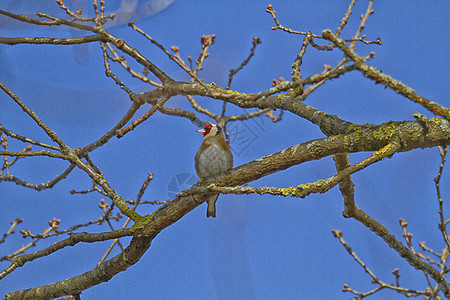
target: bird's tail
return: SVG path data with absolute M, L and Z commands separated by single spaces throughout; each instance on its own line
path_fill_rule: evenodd
M 215 218 L 216 216 L 216 207 L 215 205 L 218 198 L 219 194 L 213 194 L 208 196 L 207 203 L 208 207 L 207 208 L 207 217 L 211 217 Z

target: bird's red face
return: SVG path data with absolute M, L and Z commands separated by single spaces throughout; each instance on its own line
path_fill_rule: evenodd
M 201 129 L 197 131 L 203 133 L 203 135 L 204 137 L 209 134 L 209 133 L 213 127 L 213 125 L 211 124 L 206 125 L 203 129 Z

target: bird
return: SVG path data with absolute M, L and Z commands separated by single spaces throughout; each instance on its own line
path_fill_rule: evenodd
M 202 179 L 212 176 L 218 175 L 218 174 L 233 168 L 233 157 L 229 147 L 224 138 L 224 134 L 222 128 L 215 124 L 209 124 L 197 131 L 203 134 L 203 141 L 198 151 L 195 156 L 195 166 L 197 174 L 201 180 Z M 207 194 L 207 217 L 216 217 L 216 208 L 215 206 L 219 193 Z

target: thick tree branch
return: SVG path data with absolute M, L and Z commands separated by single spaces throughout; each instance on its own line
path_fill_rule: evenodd
M 201 85 L 181 82 L 174 82 L 148 92 L 141 93 L 136 97 L 142 101 L 151 102 L 165 95 L 198 95 L 226 101 L 242 108 L 258 108 L 262 109 L 271 108 L 278 108 L 289 111 L 293 113 L 309 120 L 318 119 L 322 119 L 321 112 L 302 103 L 296 100 L 296 92 L 274 96 L 270 96 L 282 91 L 286 91 L 292 88 L 297 88 L 301 85 L 316 83 L 336 77 L 346 72 L 353 70 L 355 66 L 351 66 L 343 66 L 334 71 L 319 75 L 315 75 L 295 83 L 291 82 L 285 81 L 267 91 L 256 94 L 247 94 L 226 90 L 214 83 L 206 84 L 207 88 Z M 332 116 L 333 120 L 333 126 L 328 126 L 327 132 L 331 135 L 345 132 L 344 127 L 348 127 L 352 123 L 344 122 L 335 116 Z
M 7 299 L 51 299 L 63 296 L 65 295 L 76 294 L 88 288 L 107 281 L 120 272 L 124 271 L 138 261 L 151 244 L 151 238 L 133 238 L 128 247 L 121 253 L 109 260 L 104 262 L 93 269 L 83 274 L 58 282 L 43 286 L 13 292 L 5 295 Z
M 301 184 L 296 187 L 283 188 L 267 187 L 253 188 L 248 186 L 242 187 L 238 186 L 234 187 L 218 187 L 213 184 L 211 184 L 205 188 L 202 186 L 197 189 L 194 187 L 188 190 L 191 193 L 218 192 L 228 194 L 251 194 L 253 193 L 262 195 L 267 194 L 282 196 L 288 196 L 304 198 L 312 193 L 325 193 L 339 183 L 348 178 L 352 174 L 361 170 L 372 164 L 377 162 L 387 157 L 391 157 L 400 148 L 400 144 L 396 142 L 392 142 L 381 149 L 373 153 L 365 159 L 351 166 L 349 166 L 341 170 L 335 175 L 329 178 L 311 183 Z M 185 197 L 190 193 L 182 192 L 177 195 L 177 197 Z
M 344 198 L 344 209 L 343 213 L 342 213 L 344 217 L 349 217 L 353 208 L 355 203 L 354 196 L 354 184 L 351 179 L 351 175 L 342 180 L 339 184 L 339 188 Z M 341 171 L 349 167 L 350 163 L 349 158 L 347 154 L 337 154 L 333 156 L 335 162 L 336 168 L 337 171 Z
M 219 186 L 231 186 L 240 185 L 306 161 L 315 160 L 334 154 L 351 152 L 372 151 L 379 149 L 380 144 L 385 146 L 389 144 L 389 139 L 395 138 L 401 147 L 398 151 L 407 151 L 412 149 L 450 143 L 450 123 L 442 119 L 428 121 L 436 125 L 425 129 L 420 122 L 397 122 L 393 128 L 388 125 L 380 125 L 371 130 L 366 129 L 356 134 L 340 135 L 312 141 L 287 148 L 280 152 L 263 157 L 249 163 L 233 169 L 215 178 L 203 181 L 195 186 L 207 186 L 213 183 Z M 150 216 L 135 219 L 136 223 L 132 226 L 131 231 L 135 236 L 123 254 L 103 263 L 98 267 L 84 274 L 65 280 L 65 287 L 69 286 L 73 289 L 63 290 L 62 283 L 56 283 L 43 287 L 34 288 L 29 294 L 35 296 L 38 290 L 43 291 L 41 295 L 51 295 L 56 297 L 65 293 L 75 293 L 109 279 L 116 274 L 126 269 L 140 258 L 150 245 L 152 239 L 165 228 L 174 223 L 190 211 L 206 200 L 202 195 L 192 195 L 187 197 L 180 197 L 163 206 Z M 442 276 L 436 271 L 421 261 L 419 262 L 404 251 L 402 243 L 394 243 L 389 239 L 389 245 L 400 252 L 402 256 L 406 255 L 412 265 L 426 271 L 435 278 L 438 282 L 442 282 Z M 27 295 L 22 292 L 9 295 Z
M 356 1 L 352 1 L 338 28 L 336 35 L 328 30 L 323 31 L 321 36 L 286 28 L 278 21 L 271 5 L 266 8 L 277 25 L 271 29 L 280 29 L 290 33 L 305 35 L 302 46 L 292 66 L 292 81 L 281 81 L 274 87 L 260 93 L 248 94 L 229 90 L 233 75 L 245 65 L 252 56 L 259 39 L 255 39 L 249 56 L 237 70 L 231 70 L 227 89 L 223 88 L 214 83 L 206 84 L 198 76 L 209 47 L 214 41 L 214 35 L 202 36 L 202 49 L 195 70 L 190 56 L 190 67 L 183 61 L 176 46 L 172 48 L 173 54 L 132 23 L 130 25 L 157 46 L 191 76 L 189 83 L 175 81 L 138 51 L 103 28 L 107 18 L 114 18 L 104 16 L 105 2 L 94 0 L 95 18 L 80 18 L 81 11 L 73 12 L 63 4 L 63 0 L 57 0 L 58 4 L 73 20 L 65 20 L 40 13 L 36 15 L 51 21 L 42 21 L 0 10 L 0 14 L 30 24 L 46 26 L 63 25 L 95 33 L 91 35 L 73 38 L 23 37 L 15 38 L 0 38 L 0 44 L 40 44 L 69 45 L 100 41 L 107 76 L 111 77 L 119 87 L 127 92 L 133 104 L 123 118 L 110 130 L 91 144 L 75 149 L 70 148 L 15 95 L 0 82 L 0 87 L 32 118 L 59 147 L 45 144 L 20 136 L 0 127 L 5 134 L 16 139 L 60 152 L 56 153 L 44 150 L 32 152 L 7 152 L 7 142 L 5 137 L 5 151 L 0 151 L 5 160 L 6 176 L 0 176 L 0 181 L 9 181 L 39 190 L 51 187 L 69 174 L 76 166 L 92 179 L 96 188 L 109 197 L 128 218 L 124 226 L 132 219 L 135 223 L 132 228 L 99 234 L 77 233 L 42 250 L 33 253 L 15 257 L 9 267 L 0 274 L 0 280 L 29 261 L 49 255 L 66 247 L 82 242 L 96 242 L 128 236 L 133 236 L 129 245 L 118 255 L 107 261 L 101 260 L 98 266 L 83 274 L 44 286 L 13 292 L 5 296 L 11 299 L 42 299 L 59 297 L 70 294 L 77 295 L 83 290 L 108 280 L 137 262 L 148 249 L 153 239 L 163 230 L 205 201 L 206 192 L 256 193 L 303 197 L 311 193 L 325 192 L 339 183 L 344 199 L 344 217 L 353 217 L 381 237 L 414 267 L 423 271 L 437 281 L 440 289 L 449 297 L 450 293 L 445 277 L 445 263 L 448 255 L 441 259 L 441 272 L 437 271 L 420 256 L 397 240 L 386 228 L 357 207 L 355 203 L 353 185 L 349 175 L 396 153 L 421 148 L 450 144 L 450 110 L 418 95 L 410 88 L 368 65 L 365 57 L 360 57 L 353 51 L 356 40 L 366 44 L 381 43 L 379 39 L 374 42 L 364 41 L 365 36 L 360 36 L 368 16 L 373 12 L 371 0 L 354 37 L 346 40 L 338 38 L 351 13 Z M 299 144 L 260 158 L 212 178 L 203 179 L 193 187 L 178 194 L 176 199 L 161 207 L 151 215 L 142 216 L 134 211 L 148 183 L 150 176 L 144 185 L 133 208 L 129 208 L 126 201 L 110 186 L 104 176 L 88 156 L 90 152 L 104 145 L 114 136 L 121 136 L 132 129 L 158 111 L 164 114 L 184 117 L 197 124 L 201 123 L 195 113 L 181 109 L 164 107 L 164 103 L 177 94 L 187 96 L 194 109 L 222 123 L 253 117 L 276 108 L 289 111 L 317 125 L 327 137 Z M 365 76 L 385 85 L 447 119 L 419 117 L 418 121 L 388 122 L 378 125 L 367 124 L 363 125 L 353 124 L 317 110 L 300 102 L 320 85 L 355 69 L 360 70 Z M 325 180 L 286 189 L 239 187 L 241 185 L 305 162 L 323 158 L 333 154 L 336 164 L 337 174 Z M 43 155 L 66 160 L 72 163 L 64 172 L 45 184 L 34 185 L 8 174 L 8 167 L 8 156 L 20 157 Z M 137 95 L 110 70 L 109 60 L 118 61 L 128 70 L 124 57 L 119 58 L 116 48 L 128 55 L 145 68 L 145 77 L 150 72 L 160 80 L 161 84 L 149 80 L 157 89 Z M 308 44 L 320 50 L 332 50 L 336 45 L 345 53 L 343 58 L 334 69 L 325 67 L 325 71 L 301 80 L 300 67 Z M 216 115 L 198 105 L 193 96 L 203 96 L 225 101 L 221 115 Z M 228 102 L 242 108 L 259 108 L 256 112 L 235 116 L 225 116 L 225 106 Z M 372 155 L 353 165 L 349 165 L 347 153 L 375 151 Z M 145 102 L 153 105 L 147 113 L 124 128 Z M 318 38 L 330 41 L 327 47 L 318 45 L 312 39 Z M 447 223 L 441 214 L 441 229 L 444 233 Z M 93 26 L 79 24 L 83 22 L 92 22 Z M 345 65 L 350 59 L 354 61 L 354 65 Z M 442 206 L 437 180 L 439 201 Z M 106 51 L 106 44 L 113 56 Z
M 258 179 L 268 175 L 308 161 L 315 160 L 334 154 L 367 151 L 378 151 L 375 155 L 390 155 L 392 149 L 400 152 L 450 143 L 450 123 L 444 119 L 439 119 L 442 125 L 431 128 L 431 132 L 427 130 L 418 122 L 410 121 L 396 123 L 394 131 L 388 130 L 389 125 L 383 124 L 369 130 L 365 129 L 358 133 L 353 132 L 346 135 L 339 135 L 311 141 L 287 148 L 280 152 L 265 156 L 235 168 L 217 177 L 202 181 L 191 189 L 195 189 L 199 186 L 209 186 L 213 184 L 217 186 L 238 186 Z M 180 218 L 185 214 L 202 203 L 202 198 L 194 196 L 177 198 L 159 209 L 152 217 L 147 220 L 148 224 L 138 224 L 133 228 L 140 231 L 144 235 L 154 235 Z M 393 141 L 397 146 L 386 146 Z M 342 177 L 348 176 L 347 171 L 342 173 Z M 189 194 L 188 190 L 182 192 Z

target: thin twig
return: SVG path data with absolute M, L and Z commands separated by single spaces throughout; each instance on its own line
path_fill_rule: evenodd
M 336 36 L 339 36 L 341 33 L 344 27 L 347 23 L 350 16 L 352 12 L 352 10 L 356 2 L 356 0 L 352 0 L 348 7 L 347 11 L 344 16 L 341 20 L 340 24 L 337 30 L 336 31 Z
M 48 136 L 54 141 L 58 144 L 63 151 L 67 151 L 69 149 L 63 142 L 56 134 L 56 133 L 49 128 L 45 123 L 41 121 L 39 117 L 24 104 L 18 97 L 1 82 L 0 83 L 0 88 L 12 99 L 21 107 L 23 111 L 35 121 L 39 127 L 41 127 Z
M 292 65 L 293 70 L 292 71 L 291 75 L 292 81 L 297 81 L 301 79 L 300 69 L 301 63 L 302 65 L 303 56 L 305 55 L 307 46 L 309 45 L 312 39 L 312 33 L 308 32 L 305 36 L 300 50 L 297 56 Z M 301 94 L 300 91 L 299 94 Z
M 135 97 L 135 93 L 130 90 L 123 82 L 119 80 L 118 76 L 113 73 L 110 68 L 110 65 L 108 59 L 108 54 L 105 45 L 105 43 L 100 43 L 104 59 L 104 66 L 106 70 L 105 74 L 109 77 L 123 90 L 127 93 L 132 101 Z M 108 48 L 112 49 L 111 45 L 107 42 Z
M 116 135 L 118 131 L 129 121 L 130 121 L 138 109 L 142 106 L 144 102 L 142 102 L 135 100 L 132 104 L 130 108 L 125 114 L 121 120 L 110 130 L 102 136 L 97 140 L 90 144 L 82 147 L 79 151 L 80 155 L 84 156 L 85 154 L 90 152 L 102 146 L 108 142 L 112 138 Z
M 131 131 L 140 124 L 142 123 L 155 113 L 156 111 L 160 110 L 163 106 L 170 98 L 170 96 L 164 96 L 162 99 L 157 102 L 146 113 L 136 120 L 132 122 L 129 126 L 125 127 L 122 129 L 117 131 L 116 134 L 118 138 L 122 137 L 126 134 Z
M 94 243 L 92 242 L 104 241 L 126 236 L 132 235 L 131 230 L 129 229 L 124 229 L 116 231 L 112 232 L 92 233 L 82 232 L 84 233 L 72 233 L 69 238 L 64 239 L 54 243 L 46 248 L 29 254 L 25 254 L 20 256 L 14 257 L 10 265 L 4 270 L 0 272 L 0 279 L 2 279 L 12 272 L 17 268 L 23 266 L 27 262 L 32 261 L 38 258 L 42 257 L 47 256 L 68 246 L 73 246 L 80 242 Z
M 24 220 L 21 218 L 17 218 L 13 221 L 11 221 L 11 225 L 7 232 L 3 234 L 2 238 L 0 240 L 0 244 L 4 242 L 6 238 L 7 237 L 12 234 L 15 233 L 14 228 Z
M 438 147 L 441 158 L 441 162 L 440 164 L 438 173 L 434 179 L 437 195 L 439 205 L 439 209 L 438 213 L 440 217 L 439 228 L 443 236 L 444 241 L 447 246 L 447 250 L 448 248 L 450 252 L 450 243 L 447 232 L 446 231 L 446 226 L 447 222 L 445 220 L 444 215 L 443 202 L 444 202 L 441 195 L 440 186 L 440 181 L 445 163 L 446 159 L 446 155 L 448 150 L 448 146 L 447 145 L 443 147 L 440 146 Z
M 197 76 L 199 71 L 203 69 L 202 64 L 204 61 L 209 55 L 208 50 L 210 46 L 214 44 L 215 39 L 215 35 L 213 34 L 211 35 L 202 35 L 201 39 L 202 49 L 200 52 L 198 59 L 196 61 L 196 67 L 194 71 L 193 69 L 193 73 Z M 178 47 L 176 47 L 177 51 L 175 52 L 178 59 L 184 63 L 179 55 L 178 51 Z M 191 59 L 189 59 L 191 64 L 192 64 Z M 193 82 L 192 80 L 191 78 L 191 82 Z
M 385 74 L 373 67 L 368 65 L 365 61 L 365 59 L 359 56 L 351 49 L 347 46 L 345 41 L 337 37 L 329 30 L 324 30 L 322 33 L 325 38 L 333 42 L 337 46 L 351 59 L 355 62 L 355 67 L 362 72 L 365 76 L 374 80 L 375 82 L 380 83 L 392 89 L 398 93 L 423 106 L 434 114 L 442 116 L 449 120 L 450 120 L 450 109 L 442 106 L 419 95 L 412 89 L 401 82 Z
M 124 57 L 119 57 L 115 48 L 112 47 L 110 43 L 106 43 L 107 46 L 113 55 L 115 57 L 111 58 L 114 61 L 119 63 L 126 71 L 130 73 L 133 77 L 138 78 L 142 81 L 150 84 L 151 85 L 158 87 L 162 87 L 162 84 L 160 84 L 152 80 L 151 80 L 147 77 L 148 71 L 147 69 L 143 69 L 145 70 L 144 75 L 139 74 L 141 73 L 136 72 L 129 66 L 128 65 Z M 108 66 L 109 68 L 109 63 Z
M 252 57 L 254 56 L 255 50 L 258 44 L 261 44 L 261 41 L 259 37 L 254 37 L 253 39 L 252 46 L 249 56 L 245 59 L 237 69 L 232 69 L 230 70 L 228 83 L 226 89 L 229 90 L 231 85 L 232 79 L 233 81 L 233 76 L 238 72 L 245 66 L 246 66 Z
M 135 30 L 140 33 L 145 37 L 152 43 L 162 50 L 163 52 L 169 56 L 169 58 L 175 62 L 192 77 L 200 83 L 198 84 L 204 85 L 203 81 L 197 77 L 195 73 L 191 71 L 189 67 L 188 66 L 178 59 L 167 50 L 165 48 L 162 44 L 159 43 L 133 23 L 129 23 L 129 27 L 130 26 Z
M 397 278 L 397 284 L 395 285 L 386 283 L 380 280 L 368 267 L 356 254 L 352 249 L 345 241 L 342 236 L 342 232 L 338 230 L 332 230 L 334 237 L 338 238 L 340 243 L 343 245 L 346 250 L 354 259 L 364 270 L 372 279 L 372 283 L 379 285 L 374 289 L 364 293 L 355 291 L 345 284 L 343 290 L 345 292 L 350 292 L 354 294 L 360 296 L 356 299 L 362 299 L 366 297 L 374 294 L 380 290 L 385 289 L 390 289 L 409 297 L 414 296 L 424 295 L 428 295 L 431 293 L 427 290 L 423 291 L 415 290 L 403 288 L 399 286 L 398 277 L 399 279 L 398 270 L 394 273 Z
M 362 31 L 365 27 L 365 24 L 369 16 L 374 12 L 372 8 L 373 2 L 373 0 L 370 0 L 365 14 L 361 16 L 361 22 L 356 33 L 355 34 L 353 38 L 355 41 L 352 41 L 349 47 L 349 48 L 354 50 L 356 46 L 354 42 L 358 39 Z M 377 41 L 381 46 L 381 41 L 378 37 Z
M 30 183 L 26 181 L 20 179 L 12 175 L 0 176 L 0 182 L 3 181 L 10 181 L 22 186 L 40 191 L 42 190 L 51 188 L 57 183 L 68 176 L 73 169 L 75 168 L 75 164 L 71 164 L 64 172 L 58 175 L 52 180 L 45 183 L 35 184 Z
M 292 34 L 307 35 L 308 33 L 309 32 L 298 31 L 287 28 L 282 25 L 281 24 L 276 17 L 275 11 L 272 6 L 270 3 L 266 9 L 266 12 L 270 13 L 276 24 L 277 25 L 273 27 L 270 29 L 275 30 L 279 29 Z M 355 42 L 357 41 L 362 42 L 365 44 L 376 44 L 381 45 L 381 41 L 379 38 L 375 41 L 367 41 L 365 40 L 361 37 L 357 38 L 346 39 L 343 41 L 350 42 Z M 333 48 L 330 44 L 329 46 L 322 46 L 314 47 L 319 49 L 320 50 L 330 50 Z M 328 38 L 314 34 L 310 34 L 314 38 L 322 39 L 326 39 Z M 310 43 L 314 46 L 312 42 Z M 371 0 L 372 3 L 373 0 Z
M 9 130 L 5 128 L 0 124 L 0 131 L 4 132 L 6 135 L 11 137 L 12 138 L 19 140 L 23 142 L 28 143 L 35 145 L 53 150 L 60 151 L 60 148 L 56 147 L 57 146 L 50 145 L 40 142 L 33 140 L 27 137 L 16 134 Z

